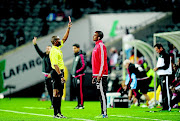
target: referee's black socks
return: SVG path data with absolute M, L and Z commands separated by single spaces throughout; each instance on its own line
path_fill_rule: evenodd
M 58 113 L 58 102 L 59 104 L 58 99 L 60 97 L 53 97 L 53 105 L 54 111 L 54 115 L 57 115 Z
M 61 97 L 58 97 L 57 101 L 58 99 L 58 106 L 57 111 L 60 115 L 61 113 Z

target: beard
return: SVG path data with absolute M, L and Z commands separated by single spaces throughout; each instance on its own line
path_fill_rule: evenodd
M 59 47 L 61 44 L 59 41 L 56 46 Z

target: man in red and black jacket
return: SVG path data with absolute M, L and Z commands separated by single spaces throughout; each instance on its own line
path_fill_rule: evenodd
M 84 72 L 86 68 L 86 53 L 81 50 L 80 51 L 80 46 L 79 44 L 75 44 L 73 45 L 74 57 L 75 55 L 73 62 L 72 71 L 71 73 L 73 78 L 72 79 L 72 83 L 75 90 L 75 93 L 78 101 L 78 105 L 74 108 L 77 109 L 84 109 L 83 102 L 84 104 L 83 95 L 83 87 L 84 77 L 85 73 Z
M 99 94 L 99 98 L 101 103 L 101 114 L 102 118 L 108 118 L 107 113 L 107 99 L 106 95 L 107 87 L 108 68 L 107 59 L 107 52 L 106 47 L 102 41 L 101 39 L 103 38 L 103 32 L 99 31 L 94 32 L 93 41 L 95 41 L 95 46 L 92 53 L 92 70 L 93 76 L 92 83 L 96 83 L 97 89 Z

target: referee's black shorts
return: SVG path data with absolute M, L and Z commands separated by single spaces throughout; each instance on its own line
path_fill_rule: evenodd
M 64 83 L 61 83 L 61 79 L 57 72 L 53 69 L 51 72 L 51 76 L 53 80 L 53 89 L 58 89 L 61 95 L 62 93 L 63 95 Z M 61 74 L 62 72 L 64 76 L 64 71 L 62 70 L 61 69 Z

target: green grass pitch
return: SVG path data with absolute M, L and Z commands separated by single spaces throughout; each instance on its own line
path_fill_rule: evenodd
M 8 98 L 3 98 L 5 99 L 0 99 L 0 121 L 52 121 L 56 120 L 73 121 L 145 121 L 143 120 L 150 121 L 157 121 L 155 120 L 162 121 L 180 121 L 180 114 L 179 109 L 174 109 L 173 108 L 171 112 L 154 112 L 152 111 L 157 111 L 161 109 L 154 108 L 152 109 L 139 107 L 123 108 L 108 108 L 108 118 L 104 119 L 100 118 L 101 119 L 94 118 L 100 114 L 100 102 L 96 101 L 88 101 L 84 102 L 85 108 L 86 109 L 74 109 L 74 108 L 77 104 L 77 102 L 73 101 L 62 101 L 62 114 L 68 118 L 66 119 L 54 119 L 53 116 L 53 109 L 49 109 L 50 105 L 50 101 L 39 101 L 38 98 L 11 98 L 11 100 Z

